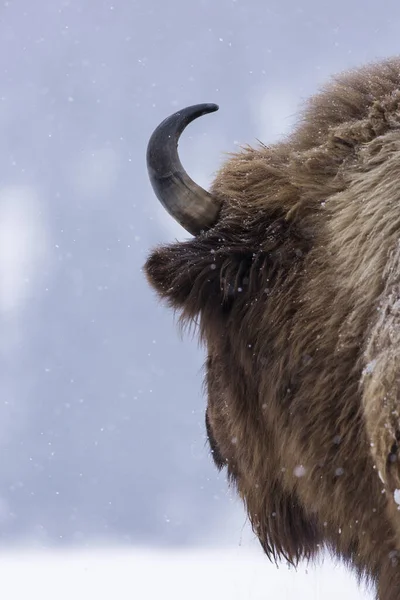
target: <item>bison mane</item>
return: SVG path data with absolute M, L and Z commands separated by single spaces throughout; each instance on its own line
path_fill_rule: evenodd
M 254 530 L 268 556 L 276 561 L 283 558 L 295 565 L 301 558 L 312 558 L 324 547 L 352 566 L 358 575 L 377 582 L 381 600 L 394 600 L 400 593 L 400 568 L 397 561 L 400 549 L 400 478 L 398 462 L 400 431 L 400 61 L 398 57 L 342 74 L 306 103 L 294 132 L 275 145 L 244 148 L 230 157 L 218 172 L 209 194 L 221 205 L 216 224 L 188 241 L 161 246 L 152 252 L 145 267 L 148 280 L 169 306 L 178 311 L 184 324 L 196 323 L 206 348 L 207 430 L 217 467 L 226 467 L 230 479 L 244 501 Z

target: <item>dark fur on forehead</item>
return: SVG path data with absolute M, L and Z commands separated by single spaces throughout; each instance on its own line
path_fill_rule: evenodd
M 172 245 L 154 252 L 146 264 L 147 276 L 162 298 L 166 298 L 171 307 L 181 311 L 182 322 L 192 322 L 201 313 L 203 326 L 209 325 L 233 312 L 237 314 L 246 309 L 249 296 L 267 296 L 274 283 L 305 254 L 309 245 L 309 240 L 296 232 L 296 227 L 283 218 L 272 219 L 270 223 L 264 221 L 264 216 L 261 212 L 254 221 L 248 219 L 245 225 L 242 220 L 236 224 L 230 222 L 213 231 L 187 242 Z
M 400 570 L 392 571 L 387 558 L 400 556 L 400 522 L 392 493 L 400 488 L 399 464 L 387 458 L 398 448 L 400 381 L 400 310 L 396 301 L 400 287 L 400 57 L 340 75 L 306 104 L 294 132 L 276 145 L 243 148 L 221 167 L 210 190 L 221 206 L 220 218 L 211 230 L 188 241 L 162 246 L 152 252 L 145 266 L 147 278 L 162 299 L 181 314 L 183 321 L 199 323 L 201 337 L 207 347 L 206 385 L 208 394 L 207 427 L 217 466 L 226 465 L 229 477 L 244 501 L 254 530 L 269 557 L 296 563 L 301 557 L 311 558 L 325 545 L 362 575 L 379 580 L 380 600 L 396 600 L 400 586 Z M 377 365 L 372 375 L 368 365 Z

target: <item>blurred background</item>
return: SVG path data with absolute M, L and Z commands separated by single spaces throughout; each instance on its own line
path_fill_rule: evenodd
M 389 0 L 382 11 L 371 0 L 326 2 L 282 0 L 56 0 L 8 0 L 0 5 L 0 432 L 0 543 L 3 547 L 78 548 L 103 545 L 176 549 L 223 546 L 239 547 L 245 539 L 252 540 L 244 511 L 212 464 L 205 441 L 202 371 L 204 355 L 195 338 L 180 339 L 171 313 L 157 302 L 140 269 L 154 244 L 188 237 L 158 204 L 146 177 L 145 154 L 150 132 L 164 117 L 186 105 L 202 102 L 218 102 L 221 111 L 194 122 L 179 143 L 182 161 L 194 180 L 207 187 L 226 154 L 242 144 L 271 143 L 292 128 L 299 105 L 335 72 L 399 52 L 400 3 Z

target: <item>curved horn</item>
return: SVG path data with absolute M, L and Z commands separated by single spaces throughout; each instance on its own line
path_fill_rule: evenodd
M 193 235 L 197 235 L 213 226 L 218 218 L 220 206 L 213 196 L 193 181 L 185 171 L 180 161 L 177 148 L 180 136 L 187 125 L 200 116 L 218 110 L 218 104 L 199 104 L 182 109 L 167 118 L 155 129 L 150 139 L 147 150 L 147 165 L 150 181 L 156 196 L 171 216 Z

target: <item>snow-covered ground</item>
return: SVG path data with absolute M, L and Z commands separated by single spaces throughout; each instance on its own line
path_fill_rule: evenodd
M 295 571 L 282 566 L 278 569 L 267 561 L 261 553 L 239 547 L 226 549 L 185 550 L 121 549 L 108 549 L 65 552 L 53 550 L 39 551 L 19 550 L 0 552 L 0 596 L 9 600 L 46 599 L 69 600 L 156 600 L 267 600 L 271 599 L 288 600 L 294 597 L 298 600 L 352 600 L 372 598 L 364 589 L 358 589 L 355 580 L 348 572 L 326 560 L 324 564 L 316 568 L 302 567 Z

